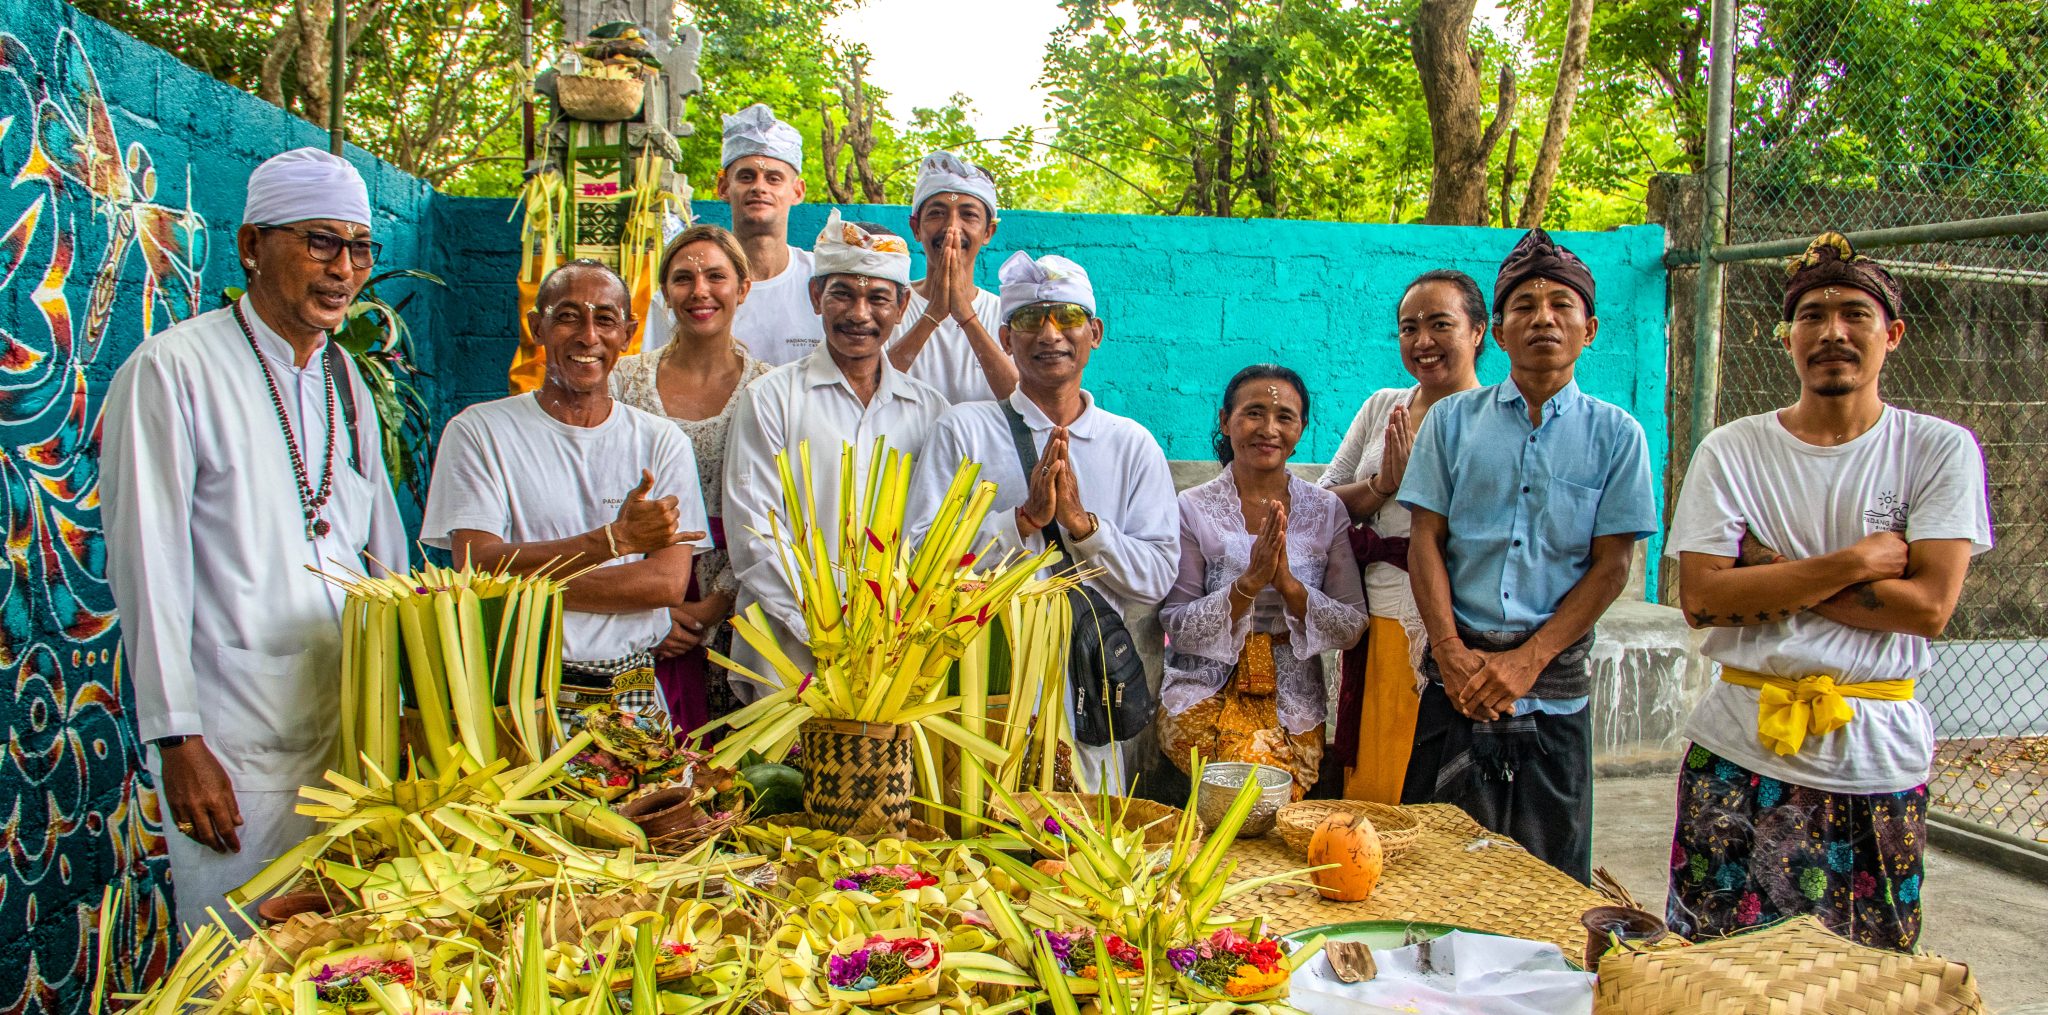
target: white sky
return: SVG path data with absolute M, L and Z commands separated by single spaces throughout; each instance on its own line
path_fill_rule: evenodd
M 1042 52 L 1064 17 L 1056 0 L 930 0 L 867 0 L 861 6 L 836 18 L 830 27 L 841 38 L 866 44 L 873 55 L 868 74 L 877 86 L 889 92 L 888 111 L 898 122 L 907 122 L 914 107 L 941 107 L 955 91 L 973 98 L 977 125 L 983 137 L 994 137 L 1017 125 L 1044 125 L 1044 92 L 1039 86 Z M 1505 31 L 1506 17 L 1497 0 L 1479 0 L 1475 18 Z

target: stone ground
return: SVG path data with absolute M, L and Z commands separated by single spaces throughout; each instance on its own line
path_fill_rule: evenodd
M 2021 1010 L 2048 1013 L 2048 968 L 2042 942 L 2048 941 L 2048 886 L 1938 849 L 1930 849 L 1926 858 L 1926 907 L 1921 945 L 1927 951 L 1971 965 L 1990 1012 L 2020 1015 Z M 1616 876 L 1646 907 L 1662 913 L 1674 809 L 1674 784 L 1670 775 L 1600 778 L 1595 784 L 1594 863 Z

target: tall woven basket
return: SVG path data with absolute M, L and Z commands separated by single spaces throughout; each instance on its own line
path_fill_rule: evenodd
M 913 743 L 911 726 L 815 718 L 805 721 L 799 733 L 805 779 L 803 797 L 805 809 L 823 828 L 848 833 L 859 827 L 900 834 L 910 823 L 913 787 Z

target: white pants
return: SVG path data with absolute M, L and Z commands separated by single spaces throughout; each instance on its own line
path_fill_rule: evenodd
M 212 922 L 206 911 L 214 908 L 230 930 L 242 936 L 250 928 L 227 907 L 223 896 L 248 881 L 269 862 L 303 842 L 315 831 L 315 819 L 295 813 L 298 791 L 236 791 L 236 800 L 244 823 L 239 829 L 240 852 L 220 853 L 169 826 L 165 832 L 178 923 L 189 930 Z M 256 919 L 252 904 L 246 913 L 251 921 Z M 166 805 L 165 825 L 172 822 Z M 164 786 L 159 769 L 159 786 Z
M 1097 747 L 1074 742 L 1072 759 L 1076 780 L 1086 793 L 1106 793 L 1117 796 L 1128 796 L 1132 790 L 1130 770 L 1126 755 L 1137 740 L 1115 742 Z

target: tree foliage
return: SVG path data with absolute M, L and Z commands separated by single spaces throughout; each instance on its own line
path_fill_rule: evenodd
M 691 100 L 683 168 L 701 196 L 711 195 L 717 175 L 721 116 L 766 101 L 805 135 L 810 199 L 907 201 L 920 154 L 949 147 L 992 167 L 1014 208 L 1419 222 L 1437 196 L 1448 221 L 1497 223 L 1539 218 L 1521 205 L 1567 55 L 1572 0 L 1499 0 L 1508 19 L 1435 40 L 1438 58 L 1478 67 L 1432 129 L 1430 79 L 1417 65 L 1417 27 L 1472 0 L 1059 0 L 1065 19 L 1044 52 L 1050 126 L 986 138 L 975 131 L 971 80 L 945 104 L 893 121 L 862 64 L 866 50 L 831 35 L 832 20 L 859 0 L 684 0 L 677 15 L 704 30 L 703 93 Z M 2048 5 L 1997 0 L 1762 0 L 1741 4 L 1736 160 L 1753 179 L 2048 197 Z M 511 194 L 521 173 L 519 111 L 525 89 L 515 5 L 506 0 L 347 0 L 355 28 L 349 54 L 351 140 L 454 193 Z M 1641 220 L 1651 175 L 1699 170 L 1704 150 L 1708 0 L 1597 0 L 1579 88 L 1539 221 L 1553 227 L 1597 228 Z M 76 0 L 80 9 L 174 53 L 191 65 L 324 124 L 324 43 L 308 31 L 334 0 Z M 555 0 L 542 0 L 535 28 L 541 63 L 562 46 Z M 1521 99 L 1503 122 L 1499 72 L 1506 68 Z

